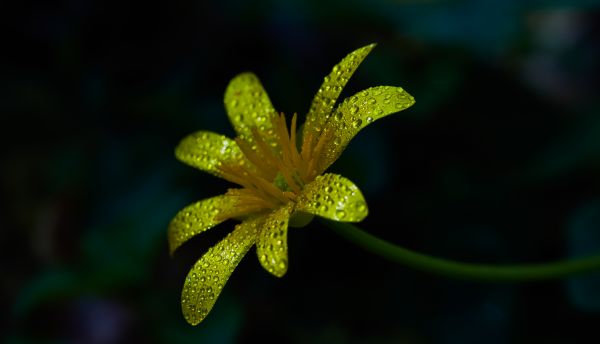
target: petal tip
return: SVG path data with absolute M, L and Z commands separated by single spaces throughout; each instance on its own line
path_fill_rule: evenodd
M 371 43 L 369 44 L 364 46 L 354 51 L 355 52 L 362 52 L 366 58 L 366 55 L 370 53 L 377 45 L 377 43 Z
M 196 326 L 205 318 L 194 318 L 188 317 L 187 315 L 183 317 L 187 320 L 185 321 L 192 326 Z
M 231 80 L 232 82 L 236 80 L 249 78 L 256 79 L 257 77 L 255 73 L 250 71 L 245 71 L 240 73 L 239 73 L 232 78 Z
M 269 273 L 275 276 L 275 277 L 282 278 L 287 272 L 288 267 L 287 260 L 281 259 L 279 263 L 271 260 L 267 259 L 266 255 L 262 255 L 259 259 L 259 261 L 263 268 Z

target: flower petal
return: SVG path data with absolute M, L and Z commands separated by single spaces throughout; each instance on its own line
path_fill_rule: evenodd
M 246 161 L 236 142 L 222 135 L 207 131 L 198 131 L 184 138 L 175 149 L 175 154 L 178 159 L 183 162 L 215 176 L 222 177 L 221 173 L 218 168 L 224 162 L 236 165 L 242 165 Z
M 342 59 L 342 61 L 335 65 L 329 75 L 325 77 L 321 86 L 314 97 L 309 111 L 307 115 L 304 127 L 304 132 L 320 131 L 327 120 L 339 95 L 349 79 L 364 59 L 377 44 L 371 44 L 360 48 L 352 52 Z
M 287 239 L 288 223 L 290 215 L 294 206 L 290 203 L 282 207 L 268 215 L 261 231 L 258 237 L 257 244 L 257 255 L 262 266 L 270 273 L 278 277 L 282 277 L 287 271 L 288 266 L 287 245 Z
M 215 218 L 218 214 L 231 209 L 235 206 L 236 202 L 235 198 L 224 195 L 218 196 L 202 200 L 186 207 L 177 213 L 170 223 L 168 229 L 168 238 L 170 255 L 181 245 L 192 237 L 209 229 L 224 221 L 227 218 L 219 219 Z
M 324 171 L 338 158 L 353 137 L 364 127 L 378 119 L 393 113 L 401 111 L 413 105 L 415 102 L 414 98 L 400 87 L 384 86 L 379 86 L 364 90 L 344 100 L 336 109 L 333 115 L 325 125 L 325 130 L 330 130 L 333 136 L 323 149 L 323 153 L 318 164 L 319 171 Z
M 224 101 L 226 109 L 229 119 L 238 135 L 248 142 L 253 142 L 252 128 L 256 127 L 263 138 L 270 144 L 275 140 L 272 121 L 277 114 L 271 103 L 267 93 L 264 89 L 257 76 L 249 71 L 238 75 L 231 80 L 225 92 Z
M 232 232 L 224 239 L 208 250 L 195 264 L 187 275 L 182 292 L 181 305 L 184 316 L 188 323 L 195 325 L 201 322 L 208 314 L 222 290 L 226 282 L 240 261 L 254 243 L 258 232 L 259 226 L 264 220 L 264 216 L 239 223 Z
M 345 222 L 359 222 L 367 216 L 368 212 L 368 207 L 361 192 L 355 184 L 346 178 L 336 174 L 327 173 L 317 177 L 313 182 L 306 185 L 303 191 L 299 196 L 296 205 L 296 211 L 302 211 L 330 219 Z

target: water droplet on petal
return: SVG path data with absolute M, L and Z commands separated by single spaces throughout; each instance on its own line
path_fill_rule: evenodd
M 281 259 L 279 263 L 279 266 L 277 266 L 281 269 L 285 269 L 287 264 L 287 263 L 285 259 Z

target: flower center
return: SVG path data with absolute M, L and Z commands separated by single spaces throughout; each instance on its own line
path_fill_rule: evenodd
M 312 182 L 320 172 L 319 159 L 326 142 L 332 139 L 331 131 L 325 130 L 320 133 L 304 133 L 299 151 L 297 143 L 297 115 L 294 114 L 289 131 L 284 114 L 278 116 L 274 116 L 272 129 L 260 132 L 256 127 L 251 129 L 252 137 L 237 137 L 235 140 L 245 157 L 247 162 L 235 165 L 231 164 L 224 164 L 220 166 L 220 171 L 225 179 L 242 186 L 242 188 L 228 190 L 227 195 L 237 198 L 235 209 L 222 216 L 230 217 L 240 217 L 265 210 L 272 210 L 290 202 L 294 202 L 306 184 Z

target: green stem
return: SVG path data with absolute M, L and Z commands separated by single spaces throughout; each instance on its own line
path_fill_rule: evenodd
M 448 277 L 484 281 L 496 281 L 513 282 L 563 278 L 595 270 L 600 270 L 600 255 L 565 261 L 537 264 L 499 265 L 473 264 L 454 261 L 418 253 L 388 242 L 372 235 L 351 224 L 326 220 L 321 221 L 338 234 L 368 251 L 394 262 L 414 269 Z

